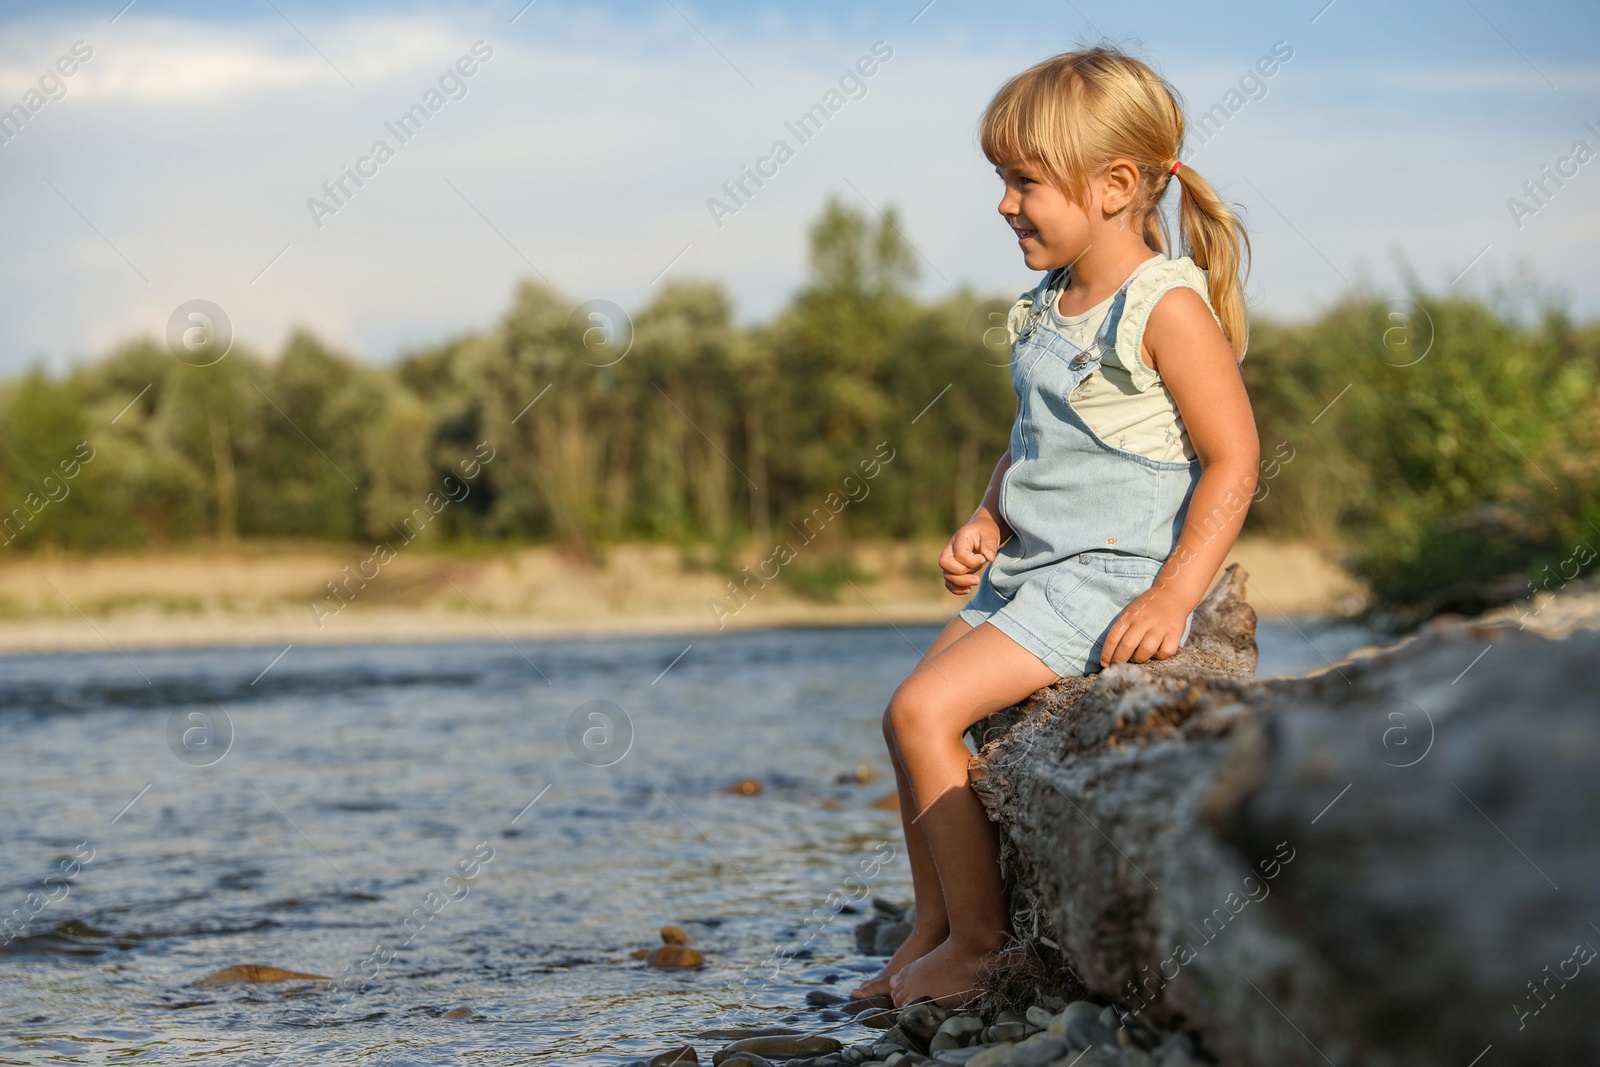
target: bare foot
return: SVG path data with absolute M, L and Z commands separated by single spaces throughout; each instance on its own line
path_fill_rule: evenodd
M 878 974 L 863 982 L 849 992 L 850 999 L 855 1000 L 890 995 L 890 980 L 909 964 L 937 948 L 947 938 L 947 931 L 920 932 L 914 925 L 911 933 Z
M 920 998 L 931 998 L 940 1008 L 959 1008 L 971 1003 L 982 993 L 982 981 L 1000 961 L 1007 938 L 997 935 L 990 944 L 972 948 L 947 939 L 932 951 L 905 966 L 890 982 L 892 1000 L 897 1008 Z

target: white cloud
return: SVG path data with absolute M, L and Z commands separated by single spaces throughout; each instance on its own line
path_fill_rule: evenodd
M 129 17 L 90 33 L 66 20 L 11 24 L 0 48 L 0 101 L 12 99 L 76 38 L 91 39 L 96 52 L 65 98 L 45 106 L 0 153 L 0 375 L 34 358 L 96 355 L 133 334 L 159 335 L 172 307 L 199 296 L 226 307 L 243 342 L 271 350 L 299 323 L 371 359 L 495 321 L 530 262 L 575 300 L 603 297 L 637 308 L 657 291 L 651 280 L 688 246 L 668 276 L 722 280 L 745 320 L 770 316 L 804 279 L 806 227 L 829 193 L 900 205 L 905 231 L 927 257 L 923 287 L 930 296 L 962 284 L 1009 295 L 1031 282 L 994 212 L 999 187 L 975 146 L 977 116 L 1003 78 L 1040 57 L 1035 42 L 978 39 L 899 23 L 883 33 L 896 53 L 848 104 L 719 230 L 705 202 L 771 145 L 879 36 L 758 24 L 735 31 L 704 25 L 715 49 L 666 6 L 642 24 L 539 5 L 512 27 L 503 11 L 364 15 L 296 23 L 327 61 L 281 19 L 215 24 Z M 1252 209 L 1258 262 L 1252 293 L 1275 315 L 1298 315 L 1330 303 L 1367 262 L 1384 284 L 1391 248 L 1401 248 L 1425 278 L 1446 281 L 1488 242 L 1495 245 L 1473 276 L 1531 258 L 1552 276 L 1579 277 L 1600 225 L 1592 208 L 1600 174 L 1586 174 L 1520 234 L 1505 224 L 1503 201 L 1577 126 L 1561 108 L 1528 120 L 1492 119 L 1430 91 L 1391 87 L 1381 104 L 1352 102 L 1334 90 L 1348 78 L 1372 88 L 1382 71 L 1354 71 L 1302 53 L 1204 149 L 1202 172 Z M 495 56 L 404 146 L 384 129 L 481 37 Z M 1239 72 L 1157 39 L 1148 48 L 1191 102 L 1210 100 Z M 318 230 L 305 202 L 384 137 L 397 152 Z M 1600 311 L 1600 293 L 1576 292 L 1579 310 Z

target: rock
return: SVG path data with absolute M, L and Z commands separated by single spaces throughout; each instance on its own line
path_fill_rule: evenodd
M 793 1035 L 805 1034 L 802 1030 L 785 1027 L 737 1027 L 735 1028 L 719 1028 L 702 1031 L 694 1036 L 705 1040 L 736 1041 L 751 1037 Z
M 735 782 L 726 788 L 725 792 L 736 795 L 756 795 L 762 792 L 762 785 L 758 780 L 747 778 Z
M 1115 1048 L 1115 1034 L 1096 1018 L 1088 1018 L 1081 1015 L 1067 1024 L 1063 1040 L 1074 1052 L 1102 1044 L 1107 1044 Z
M 1042 1030 L 1048 1026 L 1053 1017 L 1053 1013 L 1040 1005 L 1035 1005 L 1028 1008 L 1024 1016 L 1027 1023 Z
M 773 1067 L 772 1062 L 752 1052 L 739 1052 L 717 1062 L 726 1067 Z
M 867 1011 L 893 1010 L 893 1002 L 891 997 L 887 995 L 880 996 L 864 998 L 848 1001 L 842 1005 L 840 1009 L 852 1015 L 858 1015 Z
M 873 956 L 892 956 L 911 934 L 913 924 L 908 918 L 884 923 L 877 927 L 874 936 Z
M 641 960 L 648 958 L 652 950 L 642 948 L 632 951 L 630 955 L 632 959 Z
M 333 980 L 329 977 L 315 974 L 285 970 L 265 965 L 246 964 L 228 967 L 198 980 L 193 984 L 198 987 L 216 987 L 240 984 L 269 984 L 286 981 L 307 981 L 328 982 Z
M 648 964 L 655 967 L 685 969 L 702 967 L 705 958 L 699 951 L 682 945 L 672 944 L 664 944 L 651 951 L 646 958 Z
M 895 1026 L 890 1026 L 885 1032 L 883 1036 L 873 1043 L 873 1051 L 876 1056 L 885 1057 L 893 1051 L 909 1051 L 912 1046 L 911 1039 Z
M 898 811 L 900 806 L 898 792 L 892 791 L 872 803 L 871 807 L 875 809 L 891 811 Z
M 660 936 L 664 944 L 673 945 L 689 945 L 692 939 L 688 933 L 679 927 L 668 925 L 660 928 Z
M 1080 1020 L 1094 1020 L 1100 1012 L 1100 1007 L 1086 1000 L 1080 1000 L 1067 1005 L 1046 1027 L 1050 1036 L 1064 1040 L 1069 1026 Z
M 696 1051 L 692 1045 L 684 1045 L 659 1054 L 648 1061 L 650 1067 L 688 1067 L 688 1065 L 697 1065 L 699 1061 Z
M 912 1039 L 915 1048 L 925 1054 L 929 1049 L 929 1043 L 949 1016 L 949 1012 L 929 1001 L 918 1001 L 905 1006 L 899 1013 L 896 1025 L 899 1030 Z
M 1068 1054 L 1068 1046 L 1063 1042 L 1051 1037 L 1044 1033 L 1037 1033 L 1018 1043 L 1006 1061 L 1009 1067 L 1047 1067 Z
M 809 1056 L 814 1057 L 836 1052 L 844 1047 L 837 1039 L 821 1036 L 791 1035 L 787 1036 L 753 1037 L 733 1042 L 713 1055 L 713 1064 L 721 1065 L 731 1056 L 741 1053 L 771 1058 L 790 1059 Z
M 465 1007 L 457 1007 L 448 1010 L 442 1013 L 441 1018 L 454 1020 L 459 1019 L 469 1019 L 473 1017 L 474 1013 L 471 1008 Z
M 1147 1052 L 1136 1047 L 1123 1047 L 1119 1059 L 1119 1067 L 1157 1067 L 1156 1062 Z
M 818 1007 L 828 1007 L 833 1005 L 846 1004 L 849 998 L 823 990 L 814 989 L 806 992 L 805 1001 L 809 1006 Z
M 1018 1041 L 1027 1035 L 1027 1023 L 1017 1021 L 1007 1021 L 997 1023 L 986 1028 L 983 1033 L 983 1040 L 988 1043 Z
M 1118 1033 L 1119 1044 L 1126 1045 L 1130 1044 L 1144 1050 L 1153 1050 L 1160 1041 L 1160 1035 L 1149 1027 L 1135 1019 L 1130 1018 L 1124 1021 L 1124 1029 Z
M 857 766 L 853 772 L 842 772 L 836 775 L 835 782 L 841 784 L 849 783 L 860 784 L 865 784 L 874 780 L 879 776 L 877 769 L 867 764 L 862 764 Z
M 1016 904 L 1091 996 L 1116 1002 L 1147 1026 L 1192 1028 L 1223 1064 L 1250 1067 L 1308 1062 L 1398 1067 L 1462 1067 L 1493 1044 L 1494 1056 L 1527 1063 L 1600 1062 L 1600 1030 L 1573 1009 L 1530 1016 L 1540 1003 L 1516 996 L 1547 967 L 1556 972 L 1600 912 L 1600 821 L 1574 813 L 1600 811 L 1600 636 L 1591 620 L 1556 638 L 1508 621 L 1434 623 L 1400 644 L 1299 678 L 1253 680 L 1253 626 L 1238 568 L 1230 569 L 1196 614 L 1190 645 L 1176 657 L 1149 665 L 1119 664 L 1089 679 L 1067 679 L 979 723 L 968 777 L 1000 831 L 1003 864 L 1017 885 Z M 1063 1024 L 1063 1037 L 1096 1036 Z
M 960 1067 L 985 1050 L 984 1046 L 976 1045 L 971 1047 L 956 1049 L 942 1050 L 934 1057 L 933 1062 L 939 1064 L 950 1064 Z
M 978 1041 L 984 1028 L 982 1017 L 971 1014 L 950 1016 L 943 1022 L 930 1041 L 930 1052 L 936 1052 L 963 1048 Z
M 1002 1042 L 987 1045 L 966 1061 L 967 1067 L 1005 1067 L 1010 1062 L 1009 1057 L 1016 1044 L 1011 1042 Z

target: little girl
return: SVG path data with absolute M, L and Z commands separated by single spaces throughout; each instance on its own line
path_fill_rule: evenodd
M 1008 81 L 988 106 L 981 125 L 981 145 L 1006 186 L 998 210 L 1013 229 L 1028 268 L 1048 272 L 1011 310 L 1012 378 L 1019 405 L 1008 452 L 1000 458 L 981 504 L 939 557 L 948 590 L 974 599 L 948 624 L 894 695 L 882 720 L 897 782 L 915 896 L 914 931 L 881 972 L 852 991 L 857 998 L 889 993 L 897 1006 L 927 996 L 948 1007 L 973 1001 L 1012 935 L 995 831 L 967 780 L 966 727 L 1064 677 L 1088 674 L 1115 663 L 1172 657 L 1187 638 L 1191 616 L 1235 540 L 1257 482 L 1258 438 L 1237 363 L 1246 349 L 1247 329 L 1240 270 L 1249 245 L 1242 227 L 1206 181 L 1178 160 L 1186 122 L 1172 90 L 1145 64 L 1113 49 L 1097 48 L 1053 57 Z M 1189 254 L 1173 260 L 1159 203 L 1172 184 L 1178 184 L 1180 237 Z

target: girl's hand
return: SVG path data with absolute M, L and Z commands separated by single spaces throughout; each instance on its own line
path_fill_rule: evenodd
M 980 508 L 969 522 L 956 531 L 939 557 L 939 562 L 947 589 L 957 595 L 967 595 L 978 585 L 981 579 L 979 572 L 994 559 L 1002 539 L 998 524 L 986 508 Z
M 1180 595 L 1160 587 L 1153 587 L 1131 602 L 1112 625 L 1103 644 L 1100 662 L 1102 668 L 1124 661 L 1143 663 L 1153 659 L 1169 658 L 1177 653 L 1191 607 L 1186 607 Z

